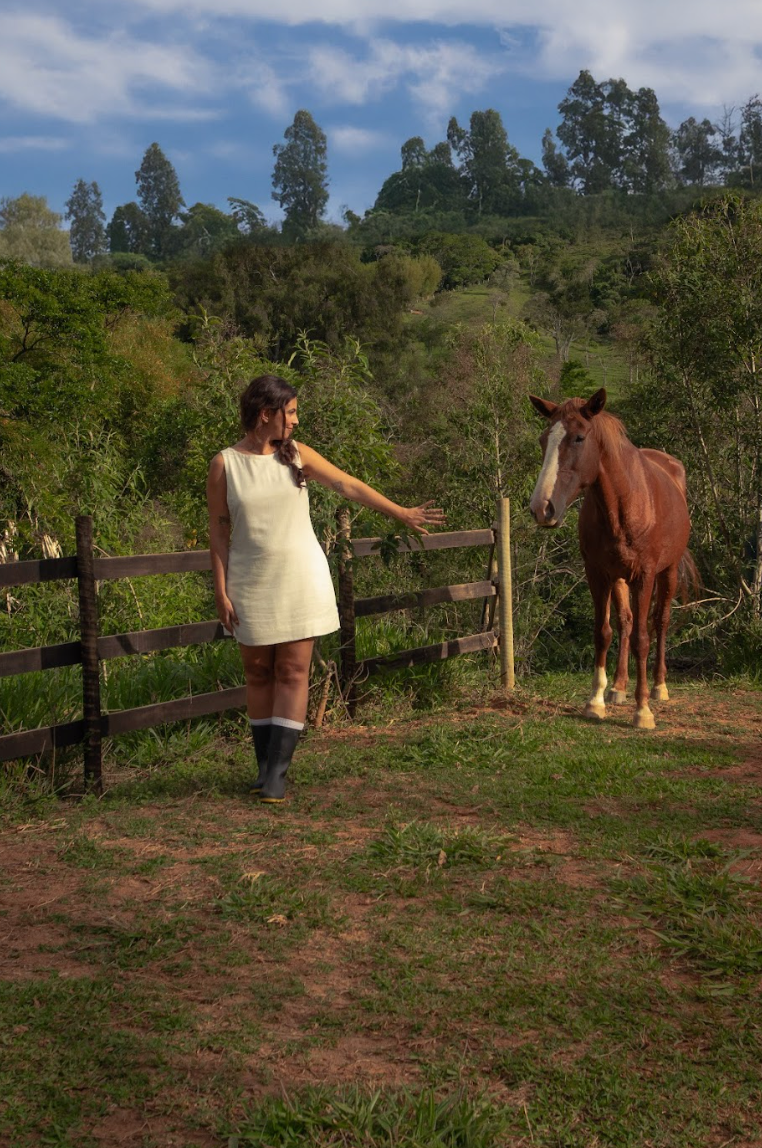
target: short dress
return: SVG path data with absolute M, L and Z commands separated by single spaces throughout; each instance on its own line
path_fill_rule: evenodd
M 280 462 L 275 454 L 258 455 L 227 448 L 222 451 L 226 476 L 228 509 L 232 526 L 225 588 L 240 621 L 233 634 L 239 643 L 249 646 L 269 645 L 327 634 L 340 628 L 335 595 L 327 559 L 315 534 L 310 517 L 308 490 L 296 485 L 291 468 Z

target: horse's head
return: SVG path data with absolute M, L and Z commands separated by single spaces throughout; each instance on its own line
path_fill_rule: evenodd
M 543 449 L 543 464 L 530 503 L 530 510 L 539 525 L 548 527 L 559 526 L 566 511 L 582 488 L 594 482 L 598 472 L 600 460 L 599 448 L 591 432 L 593 419 L 602 411 L 606 400 L 606 389 L 599 389 L 589 400 L 569 399 L 559 404 L 530 395 L 530 401 L 548 423 L 539 439 Z

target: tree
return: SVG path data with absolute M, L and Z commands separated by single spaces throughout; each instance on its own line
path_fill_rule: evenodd
M 196 203 L 180 215 L 182 226 L 172 232 L 172 251 L 185 256 L 203 256 L 208 255 L 232 242 L 240 236 L 237 220 L 232 214 L 227 214 L 210 204 Z
M 670 130 L 661 116 L 657 97 L 651 88 L 641 88 L 635 93 L 631 93 L 628 111 L 628 118 L 623 143 L 623 184 L 630 191 L 646 194 L 652 194 L 668 185 L 671 177 L 669 152 Z
M 762 102 L 757 94 L 748 100 L 741 112 L 741 123 L 738 144 L 738 160 L 744 180 L 748 185 L 753 187 L 759 180 L 762 169 Z
M 0 198 L 0 259 L 16 260 L 34 267 L 60 267 L 72 264 L 72 255 L 68 233 L 59 229 L 63 217 L 49 208 L 45 197 L 36 197 L 25 193 L 16 198 Z
M 158 144 L 154 142 L 145 152 L 141 165 L 135 175 L 138 191 L 138 200 L 148 224 L 150 240 L 150 253 L 161 259 L 169 249 L 172 226 L 185 202 L 182 196 L 178 178 L 173 166 L 164 154 Z
M 542 160 L 548 182 L 555 187 L 568 187 L 570 179 L 569 163 L 565 155 L 559 150 L 553 137 L 553 132 L 549 128 L 544 131 L 542 139 Z
M 413 137 L 401 147 L 401 170 L 394 173 L 385 180 L 373 208 L 374 212 L 387 211 L 397 214 L 425 212 L 434 209 L 438 211 L 461 211 L 465 208 L 466 185 L 462 176 L 453 166 L 450 145 L 443 141 L 428 152 L 421 137 Z
M 308 232 L 316 227 L 324 215 L 329 196 L 327 174 L 327 138 L 308 111 L 300 109 L 283 135 L 287 143 L 274 145 L 273 153 L 276 158 L 272 179 L 273 197 L 285 212 L 283 233 L 294 239 L 304 238 Z
M 676 158 L 676 173 L 681 182 L 692 185 L 704 186 L 713 182 L 717 169 L 722 167 L 724 157 L 722 149 L 713 142 L 718 133 L 717 127 L 706 118 L 699 123 L 694 117 L 690 117 L 679 125 L 672 138 L 672 143 Z
M 583 69 L 558 107 L 563 118 L 556 134 L 566 150 L 572 178 L 586 196 L 608 189 L 612 183 L 612 173 L 617 166 L 618 159 L 617 136 L 607 110 L 605 88 L 596 82 L 589 71 Z
M 674 219 L 660 262 L 650 277 L 659 311 L 650 337 L 655 383 L 645 383 L 641 394 L 647 417 L 655 423 L 662 442 L 682 458 L 688 468 L 694 530 L 704 553 L 712 585 L 747 603 L 758 623 L 762 608 L 762 203 L 737 195 L 725 195 L 700 210 Z
M 424 141 L 419 135 L 406 141 L 401 148 L 402 171 L 404 172 L 412 168 L 419 169 L 423 167 L 427 161 L 428 157 Z
M 105 214 L 103 210 L 102 196 L 97 182 L 87 183 L 81 179 L 76 183 L 69 199 L 66 203 L 66 219 L 71 221 L 70 240 L 74 262 L 87 263 L 106 250 Z
M 476 206 L 478 212 L 494 212 L 507 187 L 514 189 L 518 188 L 517 169 L 519 158 L 518 152 L 510 145 L 500 114 L 492 109 L 472 113 L 468 130 L 461 128 L 455 117 L 451 118 L 447 131 L 447 137 L 451 147 L 460 160 L 470 199 Z
M 235 219 L 238 230 L 246 235 L 253 235 L 265 232 L 268 226 L 265 216 L 258 206 L 247 200 L 235 197 L 226 197 L 231 208 L 231 213 Z
M 107 234 L 110 252 L 115 253 L 127 252 L 144 255 L 150 250 L 150 225 L 145 215 L 137 203 L 133 202 L 117 207 L 107 228 Z

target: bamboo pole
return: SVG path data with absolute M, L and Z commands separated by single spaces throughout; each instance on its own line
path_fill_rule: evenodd
M 84 732 L 84 784 L 86 790 L 98 794 L 102 793 L 102 763 L 100 685 L 98 650 L 98 624 L 93 552 L 93 522 L 91 516 L 77 516 L 76 524 L 77 569 L 82 676 Z
M 499 586 L 498 609 L 500 640 L 500 671 L 501 687 L 506 690 L 513 690 L 515 685 L 513 637 L 511 554 L 510 552 L 510 500 L 502 497 L 498 503 L 498 537 L 497 541 Z

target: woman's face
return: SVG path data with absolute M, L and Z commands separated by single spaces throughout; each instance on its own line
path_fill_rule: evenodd
M 297 408 L 297 399 L 292 399 L 279 413 L 282 417 L 282 438 L 286 439 L 290 437 L 295 429 L 298 425 Z

